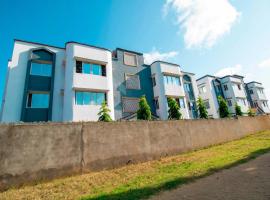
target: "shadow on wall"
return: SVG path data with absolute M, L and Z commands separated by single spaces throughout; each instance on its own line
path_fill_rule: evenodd
M 148 187 L 130 190 L 126 192 L 119 193 L 113 194 L 106 194 L 92 198 L 90 197 L 85 197 L 81 199 L 83 200 L 120 200 L 118 199 L 124 200 L 145 199 L 150 197 L 150 196 L 158 193 L 165 190 L 170 190 L 175 188 L 179 186 L 193 181 L 199 178 L 202 178 L 221 170 L 230 168 L 240 164 L 242 164 L 252 159 L 254 159 L 260 155 L 265 153 L 270 152 L 270 148 L 265 148 L 267 149 L 262 149 L 255 151 L 251 153 L 245 158 L 226 166 L 222 167 L 212 168 L 203 174 L 202 174 L 198 176 L 190 176 L 182 178 L 178 178 L 164 183 L 153 187 Z

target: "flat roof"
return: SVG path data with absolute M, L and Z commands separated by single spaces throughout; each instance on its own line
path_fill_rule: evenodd
M 168 62 L 159 60 L 155 61 L 154 61 L 151 65 L 158 62 L 171 65 L 179 66 L 180 68 L 180 65 L 173 63 Z
M 28 41 L 19 39 L 14 39 L 14 42 L 22 42 L 32 44 L 45 46 L 50 47 L 61 49 L 65 49 L 65 48 L 52 45 L 45 44 L 37 42 Z
M 252 81 L 245 84 L 247 84 L 256 83 L 262 85 L 262 83 L 254 81 Z
M 182 73 L 194 75 L 196 74 L 194 73 L 182 71 Z
M 117 50 L 131 53 L 139 55 L 143 55 L 143 53 L 134 51 L 121 48 L 117 47 L 116 50 L 117 52 Z
M 94 45 L 90 45 L 85 43 L 82 43 L 73 41 L 69 41 L 64 44 L 66 45 L 70 43 L 77 44 L 90 47 L 99 49 L 106 50 L 111 52 L 112 51 L 106 48 L 100 47 Z
M 214 78 L 218 78 L 218 77 L 211 75 L 208 74 L 202 77 L 197 79 L 196 81 L 198 81 L 204 78 L 209 77 Z

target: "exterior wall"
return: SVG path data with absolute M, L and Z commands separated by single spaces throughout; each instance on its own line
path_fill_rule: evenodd
M 197 84 L 198 90 L 201 86 L 205 86 L 206 90 L 206 92 L 204 93 L 199 93 L 199 95 L 204 101 L 208 100 L 209 102 L 210 107 L 211 108 L 207 109 L 208 113 L 209 116 L 215 118 L 219 118 L 219 114 L 218 110 L 219 106 L 216 93 L 215 90 L 215 88 L 213 84 L 213 81 L 215 78 L 208 76 L 205 77 L 201 79 L 197 80 Z
M 129 66 L 124 64 L 124 54 L 125 50 L 115 49 L 115 56 L 112 61 L 113 73 L 113 79 L 114 101 L 114 105 L 115 119 L 118 120 L 125 117 L 133 113 L 123 113 L 122 99 L 123 97 L 134 98 L 139 98 L 145 94 L 147 101 L 151 108 L 152 114 L 156 114 L 154 105 L 153 100 L 153 93 L 151 77 L 151 70 L 149 66 L 144 64 L 144 59 L 142 54 L 133 52 L 137 59 L 137 66 Z M 125 75 L 127 74 L 135 74 L 139 76 L 140 82 L 140 90 L 132 89 L 126 89 L 126 82 Z
M 66 69 L 65 78 L 64 101 L 64 110 L 63 121 L 98 121 L 98 113 L 101 106 L 93 105 L 75 105 L 75 90 L 86 91 L 92 91 L 103 92 L 107 93 L 107 101 L 108 107 L 111 111 L 110 115 L 114 120 L 114 111 L 112 74 L 112 61 L 111 52 L 107 50 L 97 48 L 75 43 L 67 43 L 66 48 Z M 88 74 L 76 74 L 76 59 L 84 60 L 86 61 L 95 62 L 106 65 L 106 77 Z
M 232 103 L 232 106 L 229 106 L 229 111 L 234 114 L 235 112 L 235 104 L 238 103 L 239 107 L 240 106 L 243 113 L 247 113 L 249 108 L 249 105 L 247 100 L 247 96 L 245 90 L 245 86 L 243 80 L 244 79 L 232 77 L 230 76 L 226 76 L 228 77 L 221 78 L 222 88 L 223 86 L 223 92 L 226 100 L 231 99 Z M 237 98 L 240 98 L 245 100 L 246 101 L 246 105 L 242 104 L 238 102 L 237 103 Z M 236 86 L 235 88 L 235 84 L 240 84 L 242 89 L 240 91 Z M 224 87 L 225 83 L 228 87 L 228 90 L 226 91 L 225 92 Z
M 183 85 L 182 73 L 179 66 L 177 65 L 159 61 L 158 61 L 151 64 L 151 76 L 154 76 L 156 80 L 156 86 L 153 87 L 154 94 L 154 98 L 157 98 L 159 102 L 159 109 L 156 110 L 157 114 L 160 118 L 160 119 L 164 120 L 168 119 L 168 110 L 167 97 L 171 96 L 174 97 L 180 97 L 184 98 L 185 106 L 185 108 L 181 108 L 180 111 L 181 112 L 184 119 L 189 119 L 189 115 L 187 106 L 187 102 L 185 96 Z M 172 85 L 172 86 L 164 84 L 164 74 L 179 76 L 180 78 L 181 85 L 180 86 Z
M 258 117 L 241 117 L 237 119 L 207 120 L 156 121 L 146 122 L 147 121 L 127 122 L 99 123 L 59 123 L 8 125 L 0 125 L 0 190 L 1 190 L 31 182 L 35 182 L 62 176 L 118 167 L 130 163 L 134 163 L 156 159 L 164 156 L 173 155 L 241 138 L 252 133 L 270 129 L 270 116 L 260 116 Z
M 262 95 L 259 90 L 264 90 L 264 89 L 261 83 L 253 82 L 249 82 L 251 83 L 246 84 L 246 93 L 248 94 L 251 107 L 255 107 L 254 104 L 255 103 L 257 103 L 260 109 L 261 109 L 266 113 L 270 113 L 270 109 L 268 103 L 268 101 L 266 97 L 264 91 Z M 253 92 L 253 94 L 250 94 L 249 90 L 252 90 Z M 265 106 L 264 107 L 263 102 L 266 102 L 267 106 Z
M 53 89 L 54 93 L 53 98 L 54 103 L 52 107 L 52 121 L 62 121 L 62 106 L 58 106 L 61 101 L 60 89 L 62 84 L 61 80 L 61 72 L 62 64 L 61 64 L 64 58 L 64 50 L 47 46 L 38 45 L 17 41 L 15 41 L 13 51 L 12 58 L 9 64 L 8 74 L 5 95 L 3 96 L 4 100 L 2 115 L 2 122 L 17 122 L 21 120 L 21 112 L 23 104 L 24 89 L 29 55 L 29 51 L 32 49 L 43 47 L 55 53 L 57 58 L 55 68 L 55 78 L 59 81 L 55 84 Z M 14 92 L 14 88 L 16 88 L 16 92 Z

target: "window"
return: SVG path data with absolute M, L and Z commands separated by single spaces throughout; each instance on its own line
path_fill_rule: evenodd
M 129 89 L 139 90 L 140 88 L 140 82 L 139 75 L 126 74 L 125 77 L 126 75 L 126 88 Z
M 78 61 L 76 61 L 76 73 L 90 74 L 102 76 L 106 76 L 106 67 L 103 65 L 93 63 Z
M 180 98 L 179 100 L 180 108 L 185 108 L 185 103 L 183 98 Z
M 232 106 L 232 101 L 231 100 L 227 100 L 228 104 L 228 106 L 232 107 L 230 106 Z
M 137 56 L 134 54 L 129 53 L 125 52 L 124 55 L 124 64 L 130 66 L 137 66 Z
M 263 93 L 263 89 L 259 89 L 259 91 L 262 95 Z
M 31 64 L 31 68 L 30 73 L 31 75 L 44 76 L 51 77 L 52 73 L 52 64 L 40 63 L 32 62 Z
M 181 85 L 180 81 L 180 77 L 165 75 L 164 76 L 164 84 L 179 85 L 180 86 Z
M 263 105 L 264 107 L 268 107 L 268 105 L 266 101 L 263 101 Z
M 27 103 L 27 107 L 30 108 L 48 108 L 49 106 L 49 99 L 50 95 L 47 93 L 29 93 L 28 96 Z
M 205 86 L 201 86 L 199 89 L 199 93 L 201 94 L 206 93 L 206 87 Z
M 106 93 L 100 92 L 92 92 L 76 91 L 75 94 L 75 104 L 78 105 L 101 105 L 105 100 L 106 102 Z
M 253 94 L 253 90 L 251 88 L 249 91 L 250 94 Z
M 225 91 L 229 90 L 228 89 L 228 86 L 226 85 L 223 86 Z
M 237 84 L 238 89 L 241 90 L 241 85 L 239 84 Z
M 158 108 L 159 110 L 159 102 L 157 97 L 155 100 L 154 98 L 154 104 L 157 110 Z
M 209 100 L 205 100 L 204 103 L 204 104 L 206 108 L 206 109 L 210 109 L 210 105 Z
M 185 92 L 190 92 L 190 87 L 189 83 L 184 83 L 184 88 Z
M 123 97 L 122 100 L 123 112 L 129 113 L 133 113 L 137 112 L 137 111 L 139 108 L 139 98 L 133 98 Z
M 152 81 L 153 87 L 156 86 L 156 81 L 155 76 L 152 76 Z

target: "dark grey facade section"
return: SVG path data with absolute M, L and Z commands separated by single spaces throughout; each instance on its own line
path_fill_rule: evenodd
M 127 113 L 123 112 L 122 97 L 133 98 L 139 98 L 143 95 L 145 95 L 148 103 L 151 108 L 152 113 L 155 115 L 156 113 L 155 111 L 153 89 L 151 75 L 151 70 L 150 66 L 144 64 L 143 54 L 135 52 L 131 52 L 127 50 L 117 48 L 113 53 L 112 70 L 113 68 L 113 78 L 114 100 L 114 105 L 115 119 L 118 120 L 126 117 L 134 113 Z M 140 85 L 140 89 L 127 89 L 126 86 L 126 77 L 125 79 L 126 74 L 133 74 L 139 75 Z M 137 66 L 129 66 L 124 64 L 124 52 L 133 53 L 137 58 Z
M 183 77 L 183 81 L 185 93 L 186 98 L 188 107 L 189 117 L 190 115 L 192 119 L 197 119 L 198 117 L 196 102 L 196 100 L 193 87 L 192 85 L 191 78 L 188 74 L 185 74 Z
M 36 49 L 32 49 L 29 53 L 29 58 L 27 67 L 25 83 L 23 100 L 21 114 L 21 121 L 27 122 L 42 121 L 51 121 L 52 117 L 52 113 L 53 91 L 54 86 L 55 66 L 55 53 L 52 52 L 44 48 L 40 48 Z M 28 108 L 26 104 L 27 104 L 27 100 L 29 92 L 48 92 L 50 96 L 49 103 L 49 107 L 47 108 Z M 48 62 L 52 64 L 52 70 L 51 77 L 40 76 L 32 75 L 30 73 L 31 67 L 31 63 L 35 61 L 43 61 Z

